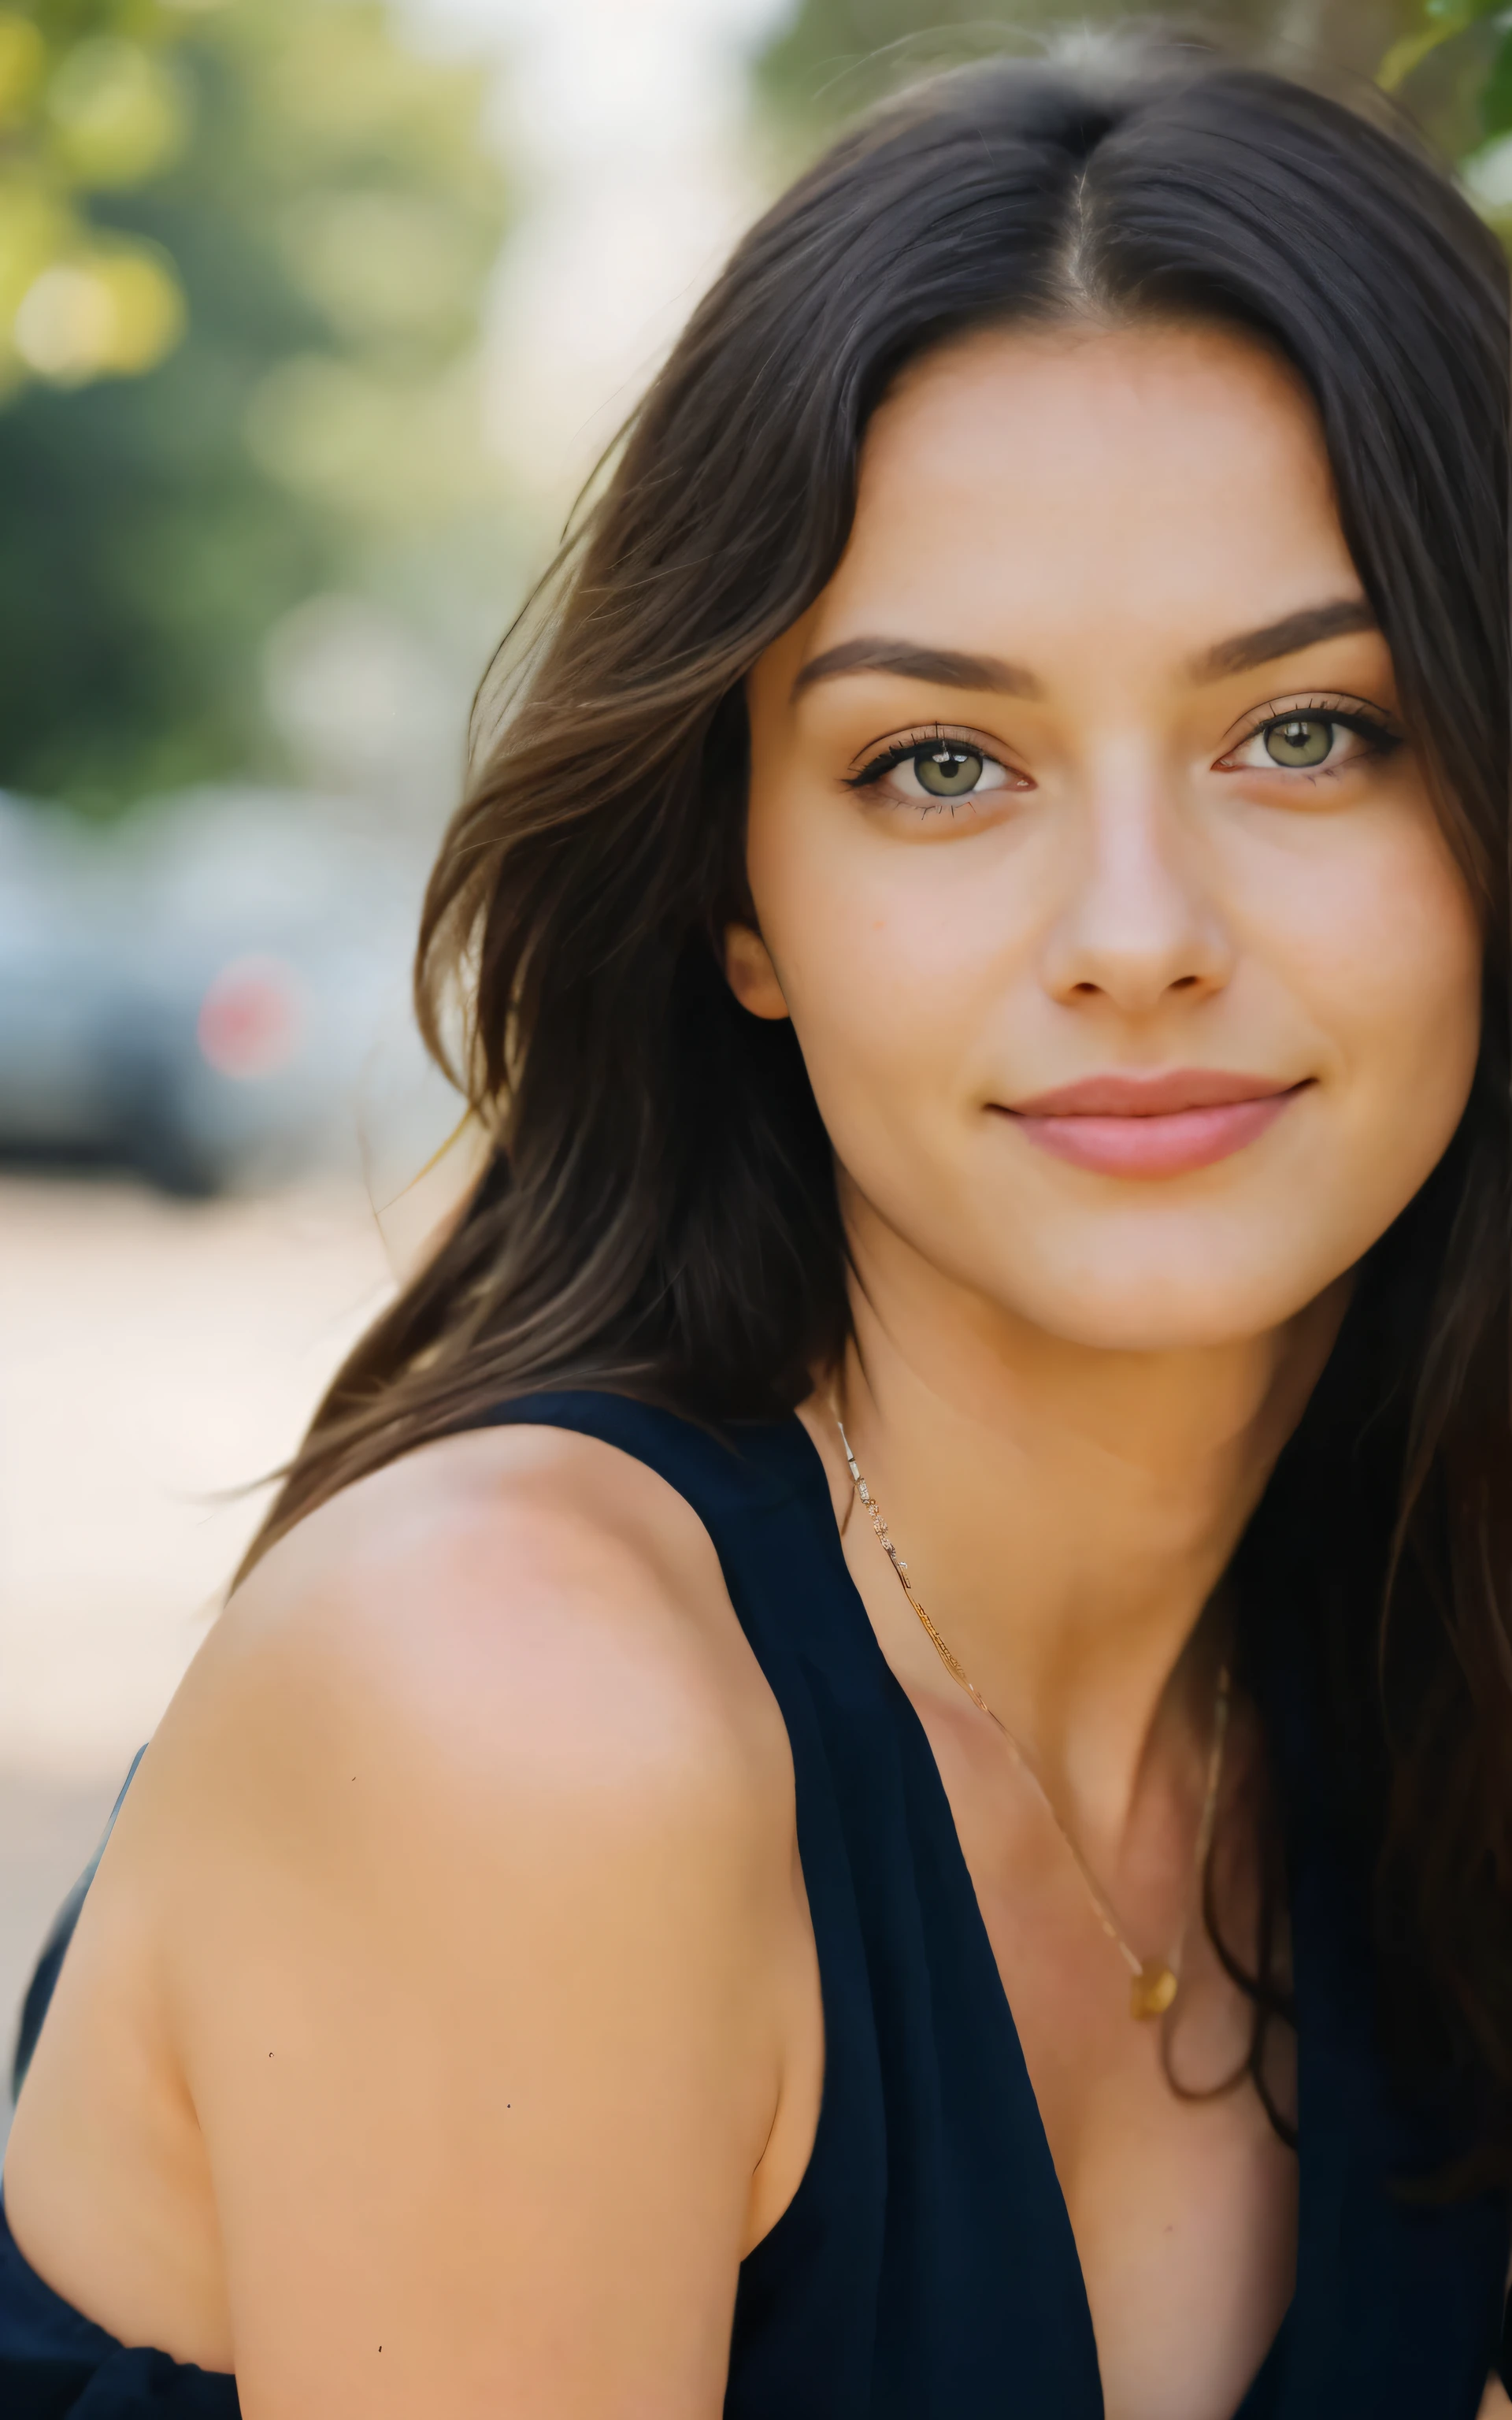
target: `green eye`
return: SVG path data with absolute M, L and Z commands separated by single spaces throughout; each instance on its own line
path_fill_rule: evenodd
M 1263 736 L 1266 752 L 1275 764 L 1289 768 L 1312 768 L 1326 763 L 1334 747 L 1335 726 L 1331 719 L 1316 716 L 1294 716 L 1271 725 Z
M 970 794 L 981 780 L 985 763 L 980 754 L 952 743 L 942 743 L 915 754 L 913 761 L 919 786 L 933 797 L 955 799 Z

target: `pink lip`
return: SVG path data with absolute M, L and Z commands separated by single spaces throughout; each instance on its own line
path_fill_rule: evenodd
M 1098 1172 L 1127 1177 L 1159 1177 L 1184 1173 L 1215 1164 L 1245 1147 L 1272 1125 L 1305 1084 L 1279 1085 L 1273 1079 L 1212 1070 L 1184 1069 L 1149 1076 L 1105 1074 L 1039 1094 L 1005 1111 L 1035 1143 L 1068 1162 Z

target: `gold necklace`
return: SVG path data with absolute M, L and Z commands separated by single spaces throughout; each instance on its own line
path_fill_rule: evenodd
M 1106 1897 L 1023 1745 L 980 1694 L 915 1592 L 886 1520 L 856 1463 L 844 1425 L 838 1413 L 834 1414 L 855 1489 L 911 1607 L 949 1672 L 1008 1743 L 1017 1764 L 1038 1794 L 1072 1858 L 1106 1935 L 1119 1950 L 1130 1972 L 1130 2013 L 1135 2020 L 1148 2021 L 1162 2017 L 1176 1999 L 1187 1921 L 1169 1957 L 1142 1960 L 1123 1934 Z M 1196 1839 L 1195 1872 L 1198 1885 L 1211 1848 L 1231 1699 L 1230 1671 L 1226 1660 L 1219 1671 L 1205 1795 Z

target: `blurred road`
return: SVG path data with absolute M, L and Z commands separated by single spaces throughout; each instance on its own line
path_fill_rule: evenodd
M 148 1735 L 199 1640 L 267 1496 L 239 1493 L 288 1453 L 332 1370 L 390 1290 L 389 1266 L 365 1197 L 353 1187 L 194 1204 L 168 1201 L 126 1185 L 0 1177 L 0 2051 L 8 2052 L 17 1997 L 51 1912 L 86 1857 L 135 1747 Z

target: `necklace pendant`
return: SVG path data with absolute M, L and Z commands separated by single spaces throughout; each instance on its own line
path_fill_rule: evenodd
M 1170 1964 L 1163 1959 L 1152 1959 L 1146 1962 L 1131 1983 L 1130 2012 L 1135 2021 L 1148 2022 L 1162 2017 L 1174 2002 L 1178 1988 L 1178 1978 Z
M 1175 1965 L 1165 1959 L 1149 1959 L 1135 1966 L 1136 1954 L 1119 1928 L 1105 1896 L 1036 1772 L 1032 1760 L 980 1694 L 915 1592 L 882 1511 L 859 1469 L 837 1404 L 832 1406 L 854 1488 L 894 1570 L 908 1603 L 948 1671 L 979 1709 L 1002 1732 L 1018 1767 L 1035 1790 L 1080 1876 L 1104 1933 L 1131 1968 L 1130 2014 L 1137 2022 L 1162 2019 L 1178 1996 L 1179 1979 Z M 1197 1894 L 1200 1899 L 1220 1786 L 1231 1694 L 1229 1668 L 1225 1663 L 1218 1674 L 1206 1792 L 1194 1848 Z

